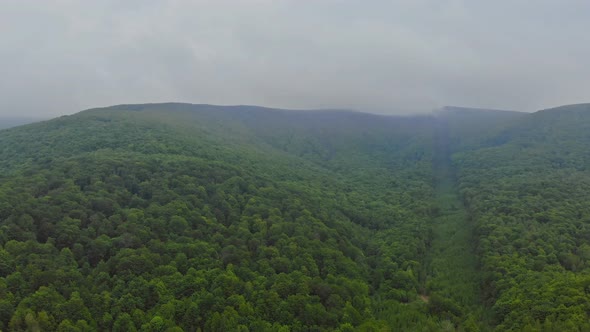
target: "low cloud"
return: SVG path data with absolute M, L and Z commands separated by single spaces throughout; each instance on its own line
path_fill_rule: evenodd
M 48 116 L 72 113 L 87 108 L 114 104 L 171 101 L 222 104 L 250 104 L 289 108 L 348 108 L 381 113 L 405 113 L 427 111 L 443 105 L 459 105 L 531 111 L 556 105 L 589 101 L 590 71 L 590 3 L 586 1 L 495 1 L 491 2 L 418 0 L 414 1 L 281 0 L 223 1 L 61 1 L 49 2 L 6 0 L 0 12 L 0 115 Z

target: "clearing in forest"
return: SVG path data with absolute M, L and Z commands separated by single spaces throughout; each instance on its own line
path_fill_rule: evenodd
M 477 258 L 474 251 L 472 229 L 466 209 L 460 197 L 450 156 L 448 129 L 445 123 L 441 122 L 436 131 L 435 138 L 435 151 L 433 161 L 433 170 L 435 185 L 435 207 L 437 211 L 431 225 L 431 239 L 425 262 L 425 268 L 421 276 L 423 289 L 422 300 L 433 306 L 433 297 L 440 303 L 443 310 L 453 312 L 456 316 L 481 322 L 484 317 L 484 310 L 479 300 L 480 288 L 477 267 Z

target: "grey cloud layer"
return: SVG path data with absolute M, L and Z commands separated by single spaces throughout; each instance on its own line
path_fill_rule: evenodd
M 122 103 L 170 101 L 223 104 L 252 104 L 291 108 L 350 108 L 385 113 L 403 113 L 428 110 L 446 104 L 515 109 L 528 111 L 561 104 L 590 101 L 590 1 L 440 1 L 436 0 L 396 1 L 299 0 L 203 1 L 39 1 L 7 0 L 0 3 L 0 115 L 54 115 L 70 113 L 90 107 Z

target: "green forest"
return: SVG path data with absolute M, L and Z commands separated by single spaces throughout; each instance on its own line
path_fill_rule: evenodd
M 417 116 L 388 116 L 346 111 L 296 111 L 247 106 L 221 106 L 170 103 L 117 106 L 93 109 L 41 122 L 0 130 L 0 331 L 474 331 L 590 331 L 590 103 L 528 113 L 448 107 L 432 114 Z

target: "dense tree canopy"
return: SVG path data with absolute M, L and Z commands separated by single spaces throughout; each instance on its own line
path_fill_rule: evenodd
M 164 330 L 168 329 L 226 331 L 373 329 L 405 315 L 425 326 L 437 324 L 428 315 L 428 306 L 418 299 L 418 273 L 431 207 L 430 169 L 428 119 L 377 119 L 354 113 L 323 114 L 319 121 L 309 115 L 257 109 L 223 110 L 176 105 L 155 105 L 144 107 L 127 106 L 92 111 L 1 132 L 0 239 L 2 263 L 0 267 L 0 327 L 7 330 L 45 329 L 52 330 Z M 373 122 L 379 130 L 357 126 L 359 120 Z M 391 308 L 390 302 L 399 309 L 381 316 L 379 308 Z
M 119 331 L 370 331 L 393 330 L 439 331 L 524 330 L 590 330 L 590 234 L 589 177 L 590 110 L 585 106 L 530 114 L 476 111 L 446 112 L 436 116 L 394 117 L 335 111 L 301 112 L 258 108 L 176 104 L 120 105 L 0 131 L 0 330 Z
M 486 138 L 479 149 L 455 154 L 455 162 L 459 169 L 461 191 L 475 223 L 475 239 L 481 263 L 482 285 L 482 296 L 494 313 L 494 322 L 500 330 L 512 330 L 583 331 L 590 330 L 590 250 L 590 206 L 588 202 L 590 191 L 590 105 L 576 105 L 534 113 Z

